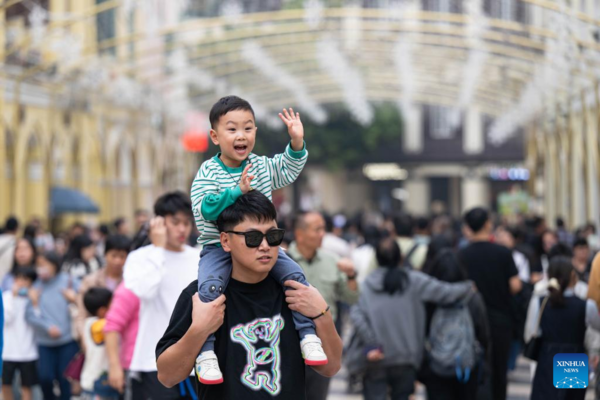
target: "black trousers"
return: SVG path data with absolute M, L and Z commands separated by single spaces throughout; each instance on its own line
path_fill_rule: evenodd
M 427 400 L 476 400 L 479 384 L 478 380 L 479 368 L 472 371 L 470 379 L 467 383 L 461 383 L 455 378 L 442 377 L 434 375 L 428 377 L 426 384 L 427 396 Z
M 326 400 L 328 395 L 329 387 L 331 379 L 323 376 L 314 371 L 311 366 L 305 366 L 305 377 L 306 395 L 306 399 L 315 400 Z
M 384 400 L 388 399 L 388 389 L 391 395 L 391 400 L 408 400 L 413 391 L 417 373 L 415 368 L 411 366 L 393 366 L 391 367 L 372 368 L 367 370 L 364 377 L 363 392 L 365 400 Z
M 491 339 L 491 378 L 492 396 L 493 400 L 506 400 L 507 390 L 507 370 L 512 337 L 512 327 L 504 325 L 502 326 L 490 323 Z

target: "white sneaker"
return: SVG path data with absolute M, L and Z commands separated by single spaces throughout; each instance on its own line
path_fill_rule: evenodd
M 198 356 L 196 360 L 195 367 L 196 374 L 200 383 L 204 384 L 209 385 L 219 384 L 223 382 L 223 376 L 220 370 L 217 357 L 214 351 L 205 351 Z
M 302 355 L 305 361 L 305 364 L 314 366 L 317 365 L 324 365 L 328 363 L 327 357 L 322 347 L 322 343 L 320 339 L 315 335 L 309 334 L 300 342 Z

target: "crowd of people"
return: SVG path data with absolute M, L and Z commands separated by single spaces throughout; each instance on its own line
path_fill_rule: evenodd
M 347 338 L 344 362 L 350 375 L 349 390 L 363 392 L 365 399 L 383 399 L 388 390 L 393 399 L 407 399 L 418 384 L 424 384 L 428 399 L 506 399 L 507 377 L 528 340 L 538 335 L 548 339 L 539 356 L 540 363 L 557 352 L 588 352 L 593 366 L 597 366 L 600 352 L 600 324 L 596 302 L 600 300 L 600 258 L 595 258 L 599 242 L 592 224 L 569 233 L 559 219 L 557 231 L 547 228 L 542 218 L 531 218 L 513 226 L 494 219 L 484 208 L 468 211 L 461 222 L 446 216 L 412 218 L 406 214 L 388 218 L 373 212 L 351 218 L 308 211 L 277 223 L 287 231 L 281 245 L 304 270 L 308 281 L 319 290 L 331 310 L 338 331 Z M 75 223 L 67 234 L 52 236 L 35 219 L 22 228 L 16 218 L 7 219 L 0 237 L 0 263 L 4 310 L 3 398 L 36 398 L 31 389 L 39 384 L 44 398 L 64 398 L 92 392 L 117 397 L 127 393 L 134 398 L 179 398 L 195 394 L 196 378 L 176 385 L 176 392 L 166 388 L 158 379 L 155 349 L 167 327 L 179 295 L 196 277 L 200 249 L 187 244 L 195 242 L 189 198 L 181 193 L 168 193 L 156 201 L 154 218 L 140 210 L 136 235 L 91 229 Z M 443 312 L 461 313 L 460 304 L 468 312 L 471 329 L 459 328 L 467 344 L 475 349 L 463 366 L 466 374 L 460 377 L 439 367 L 443 362 L 435 352 L 436 342 L 447 340 L 440 332 L 456 330 L 445 321 Z M 532 399 L 554 398 L 550 367 L 541 367 L 534 371 Z M 306 368 L 305 375 L 311 399 L 326 398 L 330 379 Z
M 499 222 L 484 208 L 473 208 L 458 221 L 447 215 L 414 218 L 405 214 L 385 216 L 373 211 L 350 218 L 307 210 L 279 221 L 271 193 L 296 181 L 308 158 L 301 117 L 290 108 L 278 115 L 287 127 L 290 141 L 283 152 L 270 158 L 252 153 L 257 129 L 249 102 L 231 95 L 217 101 L 210 113 L 211 141 L 222 150 L 200 166 L 189 193 L 169 192 L 156 199 L 152 217 L 148 211 L 137 211 L 133 238 L 126 218 L 95 228 L 75 223 L 68 232 L 52 236 L 38 219 L 31 221 L 21 230 L 15 217 L 7 220 L 0 238 L 0 282 L 4 307 L 2 394 L 8 400 L 16 393 L 26 400 L 40 396 L 33 388 L 39 385 L 44 399 L 71 398 L 181 399 L 269 398 L 326 400 L 331 379 L 345 364 L 349 373 L 349 391 L 361 390 L 366 400 L 408 400 L 420 383 L 425 387 L 428 399 L 507 399 L 507 378 L 521 352 L 535 362 L 531 399 L 563 399 L 552 383 L 552 358 L 555 354 L 588 352 L 597 368 L 600 350 L 598 305 L 600 294 L 600 240 L 592 224 L 570 233 L 560 219 L 554 232 L 541 217 Z M 568 392 L 569 399 L 584 399 L 585 390 Z M 343 358 L 341 336 L 348 338 Z

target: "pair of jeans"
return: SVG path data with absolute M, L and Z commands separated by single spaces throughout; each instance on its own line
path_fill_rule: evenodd
M 79 347 L 75 341 L 72 341 L 63 345 L 55 346 L 39 346 L 39 369 L 38 371 L 40 383 L 45 400 L 52 400 L 57 399 L 53 390 L 54 382 L 58 381 L 60 389 L 60 400 L 70 400 L 71 394 L 71 386 L 68 380 L 64 377 L 64 373 L 69 363 L 77 353 L 79 351 Z
M 230 278 L 232 269 L 232 262 L 230 253 L 224 251 L 221 246 L 209 245 L 204 247 L 201 253 L 198 269 L 198 285 L 199 297 L 202 302 L 210 302 L 214 300 L 224 293 Z M 301 267 L 294 261 L 279 247 L 279 253 L 277 261 L 271 270 L 270 275 L 283 286 L 283 283 L 288 280 L 293 280 L 308 286 L 304 273 Z M 316 335 L 316 330 L 314 322 L 309 318 L 296 311 L 292 311 L 293 320 L 295 327 L 299 334 L 301 341 L 307 334 L 312 334 Z M 215 338 L 213 333 L 207 339 L 200 352 L 209 351 L 214 351 L 214 344 Z M 283 289 L 288 290 L 288 286 Z
M 402 366 L 396 366 L 372 368 L 367 369 L 363 379 L 363 394 L 365 400 L 388 400 L 388 389 L 390 389 L 391 395 L 391 400 L 408 400 L 410 395 L 414 392 L 414 385 L 416 380 L 417 372 L 413 366 L 404 365 Z

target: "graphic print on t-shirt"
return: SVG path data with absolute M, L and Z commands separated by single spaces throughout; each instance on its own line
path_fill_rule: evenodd
M 230 336 L 233 341 L 242 345 L 245 349 L 247 362 L 241 376 L 241 382 L 248 387 L 256 391 L 263 389 L 274 397 L 281 391 L 281 373 L 280 369 L 281 357 L 279 349 L 280 337 L 280 333 L 285 324 L 283 319 L 279 313 L 271 319 L 267 318 L 260 318 L 244 325 L 240 324 L 232 328 L 230 332 Z M 269 368 L 265 371 L 261 368 Z M 264 347 L 256 347 L 263 345 L 264 342 Z M 257 371 L 260 366 L 261 370 Z

